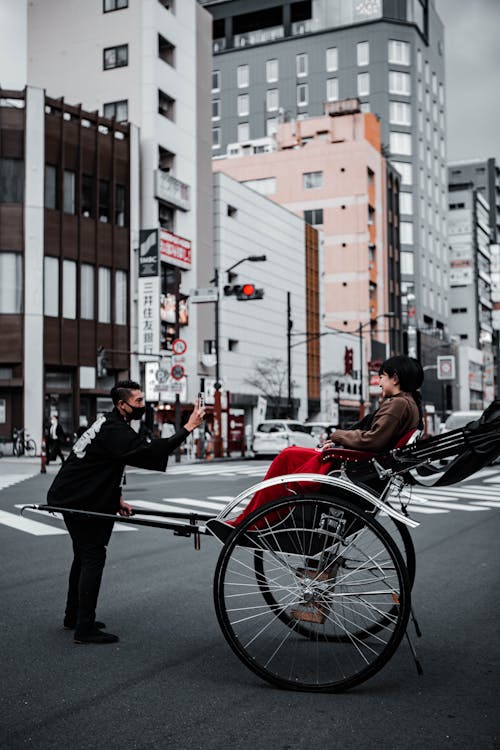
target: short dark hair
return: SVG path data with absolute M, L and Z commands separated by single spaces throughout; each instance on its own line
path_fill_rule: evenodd
M 423 383 L 424 377 L 423 369 L 420 363 L 416 358 L 400 355 L 391 357 L 383 362 L 378 373 L 384 372 L 390 377 L 397 375 L 402 392 L 416 393 Z
M 135 381 L 129 380 L 119 381 L 111 390 L 110 393 L 114 406 L 116 406 L 120 400 L 127 401 L 130 396 L 132 391 L 137 390 L 141 390 L 141 385 Z

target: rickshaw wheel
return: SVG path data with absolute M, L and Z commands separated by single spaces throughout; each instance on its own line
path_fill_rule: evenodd
M 410 586 L 404 562 L 396 544 L 378 521 L 351 502 L 318 494 L 284 498 L 261 507 L 241 523 L 223 548 L 216 567 L 214 586 L 215 608 L 224 636 L 235 653 L 252 671 L 268 681 L 288 689 L 330 692 L 339 692 L 355 686 L 370 678 L 388 662 L 404 635 L 410 611 Z

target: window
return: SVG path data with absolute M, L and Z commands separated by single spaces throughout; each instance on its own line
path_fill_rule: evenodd
M 304 77 L 308 75 L 308 56 L 305 52 L 300 54 L 296 55 L 296 73 L 297 77 Z
M 314 226 L 323 225 L 323 209 L 313 209 L 304 211 L 304 219 L 307 224 Z
M 277 131 L 279 122 L 278 123 L 278 118 L 268 118 L 266 121 L 266 137 L 270 137 L 274 136 Z
M 220 120 L 221 112 L 221 104 L 220 100 L 213 100 L 212 103 L 212 121 L 215 121 Z
M 357 90 L 358 96 L 368 96 L 370 93 L 370 74 L 367 72 L 357 74 Z
M 45 171 L 44 198 L 44 204 L 46 209 L 58 209 L 57 181 L 57 169 L 54 165 L 45 164 Z
M 128 0 L 104 0 L 103 5 L 103 11 L 104 13 L 117 10 L 123 9 L 128 7 Z
M 128 65 L 128 44 L 125 44 L 114 47 L 107 48 L 103 50 L 103 69 L 107 70 L 119 67 L 123 67 Z
M 65 213 L 74 214 L 76 210 L 75 202 L 76 192 L 76 179 L 75 172 L 70 170 L 64 170 L 63 179 L 63 210 Z
M 121 227 L 125 226 L 126 198 L 126 191 L 125 186 L 117 184 L 115 190 L 115 225 Z
M 327 79 L 326 84 L 326 97 L 327 101 L 337 101 L 339 97 L 339 84 L 337 78 L 330 78 L 332 79 Z
M 438 97 L 440 105 L 444 105 L 444 87 L 442 83 L 439 84 L 438 93 Z
M 59 259 L 45 255 L 44 262 L 44 315 L 54 317 L 59 317 Z
M 2 157 L 0 160 L 0 203 L 22 203 L 24 198 L 24 161 L 20 159 Z
M 220 128 L 216 128 L 212 129 L 212 149 L 216 149 L 220 148 L 221 144 L 220 133 Z
M 399 210 L 401 214 L 405 214 L 412 215 L 413 213 L 413 198 L 412 193 L 406 192 L 399 192 Z
M 250 136 L 249 127 L 249 122 L 239 123 L 237 129 L 237 140 L 239 143 L 244 142 L 249 140 Z
M 279 77 L 279 63 L 277 59 L 273 59 L 266 61 L 266 82 L 270 83 L 278 81 Z
M 80 318 L 90 320 L 94 319 L 95 314 L 94 309 L 94 267 L 89 264 L 82 264 L 80 268 Z
M 429 62 L 425 60 L 424 70 L 424 74 L 425 82 L 428 86 L 430 82 L 430 69 Z
M 63 282 L 62 286 L 63 292 L 63 297 L 62 314 L 63 318 L 72 319 L 76 319 L 76 304 L 77 296 L 76 275 L 77 269 L 76 262 L 71 260 L 63 260 Z
M 389 71 L 389 93 L 409 96 L 411 93 L 411 79 L 410 74 L 396 71 Z
M 357 53 L 357 66 L 365 66 L 369 64 L 369 42 L 365 41 L 363 42 L 357 43 L 356 49 Z
M 120 101 L 105 103 L 103 106 L 103 113 L 104 117 L 110 119 L 114 119 L 118 122 L 126 122 L 128 119 L 128 100 L 120 100 Z
M 109 268 L 99 267 L 98 276 L 99 285 L 98 294 L 98 321 L 102 323 L 111 323 L 111 272 Z
M 127 273 L 122 270 L 117 270 L 115 273 L 115 311 L 114 322 L 119 325 L 126 325 L 127 321 Z
M 175 46 L 168 40 L 162 36 L 163 35 L 158 34 L 158 57 L 173 68 L 175 65 Z
M 158 207 L 158 222 L 160 227 L 173 232 L 175 228 L 174 226 L 175 218 L 175 211 L 172 207 L 165 204 L 159 200 Z
M 276 191 L 276 177 L 265 178 L 252 180 L 242 181 L 246 186 L 262 195 L 273 195 Z
M 247 88 L 249 85 L 249 67 L 246 63 L 245 65 L 241 65 L 237 67 L 237 84 L 238 88 Z
M 338 49 L 335 47 L 326 49 L 326 68 L 327 72 L 334 72 L 338 70 Z
M 221 74 L 219 70 L 216 70 L 212 72 L 212 92 L 216 92 L 220 91 L 221 85 Z
M 111 209 L 110 181 L 101 179 L 99 182 L 99 221 L 103 223 L 108 223 L 110 219 Z
M 158 110 L 159 114 L 163 116 L 172 121 L 175 121 L 175 100 L 160 89 L 158 91 Z
M 432 84 L 431 89 L 432 87 L 432 93 L 435 95 L 437 95 L 437 91 L 438 87 L 437 82 L 437 77 L 436 73 L 433 72 L 432 75 Z
M 412 252 L 401 252 L 401 274 L 412 275 L 414 274 L 414 260 Z
M 278 89 L 271 89 L 266 91 L 266 107 L 267 111 L 274 111 L 278 110 L 279 106 L 279 93 Z
M 401 185 L 412 185 L 413 183 L 412 164 L 410 163 L 401 162 L 393 161 L 392 163 L 399 173 L 401 177 Z
M 321 188 L 323 184 L 323 174 L 320 170 L 316 172 L 304 173 L 303 176 L 303 189 L 310 189 Z
M 390 63 L 408 66 L 410 65 L 410 44 L 407 42 L 395 40 L 388 40 L 388 62 Z
M 81 214 L 87 218 L 94 218 L 95 213 L 94 210 L 94 186 L 93 177 L 89 175 L 83 175 L 82 178 L 81 205 Z
M 417 52 L 417 69 L 418 73 L 422 73 L 422 53 L 420 49 L 418 49 Z
M 413 244 L 413 224 L 410 222 L 402 221 L 400 224 L 400 240 L 402 244 Z
M 22 310 L 23 286 L 23 259 L 21 253 L 4 252 L 0 252 L 0 314 L 20 314 Z
M 299 84 L 297 87 L 297 106 L 307 106 L 308 102 L 308 84 Z
M 370 104 L 367 100 L 367 102 L 362 102 L 360 105 L 360 110 L 362 113 L 366 113 L 371 111 L 370 108 Z
M 411 105 L 403 102 L 389 101 L 389 115 L 390 123 L 393 124 L 407 126 L 411 126 Z
M 401 154 L 411 156 L 412 154 L 412 142 L 411 135 L 407 133 L 403 133 L 391 131 L 390 134 L 390 150 L 392 154 Z
M 249 116 L 249 94 L 242 94 L 238 96 L 237 104 L 238 110 L 238 116 Z

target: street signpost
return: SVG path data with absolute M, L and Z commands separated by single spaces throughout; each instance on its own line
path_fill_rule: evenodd
M 448 355 L 444 356 L 437 356 L 437 380 L 454 380 L 456 376 L 455 374 L 456 370 L 455 365 L 455 355 Z
M 191 304 L 195 303 L 212 302 L 217 302 L 218 298 L 218 291 L 217 287 L 213 286 L 206 288 L 199 288 L 191 289 L 189 295 Z

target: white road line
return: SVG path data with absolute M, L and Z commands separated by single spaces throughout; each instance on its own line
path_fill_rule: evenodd
M 473 504 L 476 505 L 487 506 L 493 508 L 500 508 L 500 500 L 486 500 L 482 501 L 473 501 Z
M 25 480 L 32 478 L 35 474 L 10 474 L 8 475 L 0 476 L 0 491 L 6 488 L 14 485 Z
M 0 510 L 0 523 L 18 530 L 37 536 L 49 536 L 66 534 L 66 531 L 53 526 L 28 519 L 20 515 L 15 515 L 2 510 Z
M 426 502 L 426 508 L 443 508 L 456 510 L 471 511 L 479 511 L 484 509 L 476 506 L 462 504 L 446 501 L 439 501 L 431 500 Z M 411 505 L 410 505 L 410 507 L 416 507 Z
M 410 505 L 408 508 L 411 516 L 412 513 L 435 514 L 441 514 L 449 512 L 443 509 L 436 508 L 432 508 L 425 506 Z

